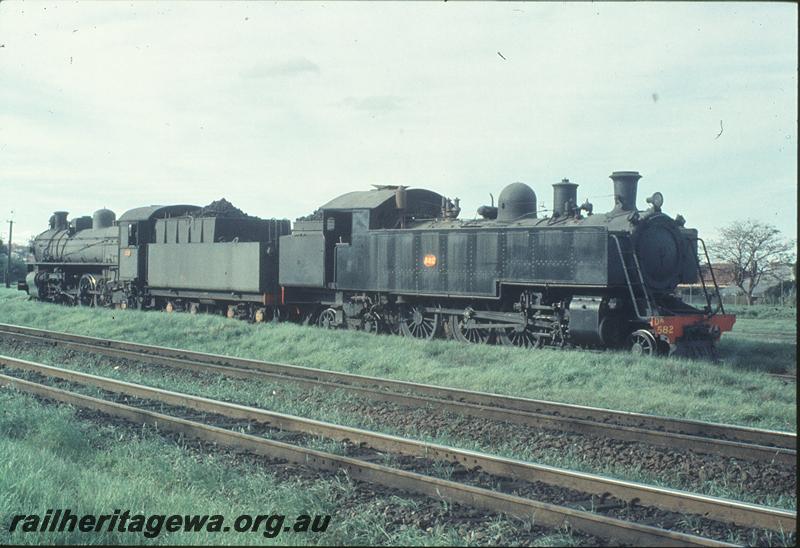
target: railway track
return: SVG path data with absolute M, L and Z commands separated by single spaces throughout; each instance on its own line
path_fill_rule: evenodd
M 797 375 L 795 374 L 768 373 L 768 375 L 779 380 L 784 381 L 788 383 L 791 382 L 796 383 L 797 379 Z
M 738 331 L 734 330 L 732 334 L 740 336 L 756 338 L 767 340 L 773 339 L 782 342 L 795 342 L 797 338 L 797 333 L 791 332 L 786 332 L 772 331 L 774 332 L 765 331 L 761 332 L 757 331 Z
M 641 512 L 635 521 L 603 514 L 600 506 L 593 512 L 567 505 L 540 501 L 530 497 L 485 488 L 485 482 L 494 486 L 498 477 L 519 483 L 540 484 L 584 494 L 620 502 L 624 508 L 644 507 L 681 516 L 691 514 L 702 520 L 750 529 L 779 531 L 791 535 L 796 531 L 796 512 L 711 497 L 617 480 L 403 438 L 130 383 L 0 355 L 0 363 L 8 372 L 46 377 L 50 382 L 36 382 L 8 374 L 0 374 L 0 384 L 45 398 L 93 410 L 140 424 L 150 424 L 164 430 L 277 459 L 328 471 L 344 470 L 354 478 L 396 489 L 401 489 L 489 510 L 534 519 L 541 525 L 560 527 L 567 523 L 576 531 L 634 545 L 730 546 L 726 542 L 642 523 L 653 519 L 659 523 L 668 518 L 654 517 L 652 511 Z M 323 452 L 294 444 L 244 433 L 210 424 L 215 417 L 234 421 L 233 428 L 257 424 L 266 428 L 344 441 L 357 448 L 367 447 L 378 455 L 394 454 L 424 461 L 450 462 L 475 475 L 490 474 L 490 480 L 481 483 L 441 479 L 410 469 L 372 462 L 367 456 L 355 457 Z M 53 386 L 51 381 L 101 389 L 103 399 Z M 169 407 L 169 413 L 153 411 L 153 403 Z M 609 504 L 610 509 L 620 508 L 620 504 Z
M 454 413 L 535 427 L 593 435 L 757 462 L 774 462 L 794 466 L 796 462 L 796 434 L 792 433 L 619 411 L 428 385 L 228 356 L 50 331 L 0 323 L 0 336 L 163 366 L 199 372 L 216 373 L 232 377 L 275 382 L 288 382 L 312 388 L 340 389 L 374 400 L 415 407 L 426 406 Z

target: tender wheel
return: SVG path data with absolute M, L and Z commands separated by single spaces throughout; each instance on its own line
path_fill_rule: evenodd
M 265 313 L 264 320 L 270 322 L 279 323 L 290 319 L 291 311 L 287 309 L 283 309 L 279 307 L 270 307 L 265 309 Z
M 441 319 L 440 314 L 425 312 L 422 306 L 412 306 L 410 307 L 403 307 L 400 314 L 399 331 L 403 336 L 429 340 L 434 338 L 439 333 L 441 326 Z
M 315 311 L 308 311 L 303 313 L 300 320 L 301 325 L 306 326 L 313 325 L 317 323 L 319 318 L 317 316 Z
M 78 283 L 76 303 L 80 306 L 97 306 L 97 297 L 96 292 L 97 286 L 97 282 L 94 276 L 90 274 L 83 274 Z
M 500 331 L 498 335 L 498 340 L 502 345 L 511 346 L 515 346 L 525 348 L 540 348 L 542 345 L 542 338 L 534 336 L 533 332 L 528 328 L 524 328 L 520 325 L 515 327 L 509 328 Z
M 658 343 L 653 335 L 648 330 L 637 330 L 632 333 L 629 338 L 631 351 L 633 354 L 647 356 L 654 356 L 659 354 L 659 348 Z
M 318 320 L 318 326 L 324 329 L 335 329 L 338 327 L 336 319 L 336 310 L 332 308 L 328 308 L 321 313 Z
M 381 318 L 376 314 L 372 313 L 368 313 L 363 316 L 362 322 L 362 330 L 367 333 L 372 334 L 380 334 L 382 327 L 382 323 Z
M 492 334 L 491 330 L 474 327 L 470 327 L 470 319 L 464 315 L 454 315 L 450 317 L 450 330 L 453 337 L 456 341 L 471 343 L 475 344 L 480 343 L 487 343 L 491 340 Z

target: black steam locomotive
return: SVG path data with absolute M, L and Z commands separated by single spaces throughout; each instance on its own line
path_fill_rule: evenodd
M 55 212 L 48 229 L 35 239 L 29 275 L 18 286 L 37 299 L 86 305 L 217 312 L 254 321 L 287 320 L 373 332 L 398 332 L 405 336 L 427 339 L 445 335 L 463 342 L 504 344 L 530 348 L 551 347 L 629 348 L 641 354 L 709 355 L 722 332 L 731 330 L 735 317 L 725 313 L 716 287 L 705 292 L 707 305 L 701 310 L 682 302 L 674 293 L 678 283 L 696 283 L 700 272 L 699 247 L 702 242 L 679 214 L 675 219 L 662 212 L 663 196 L 657 192 L 647 199 L 649 209 L 636 209 L 638 172 L 613 172 L 615 206 L 606 213 L 595 214 L 590 203 L 577 204 L 577 185 L 566 180 L 555 184 L 552 214 L 539 218 L 535 192 L 522 182 L 509 185 L 499 194 L 498 203 L 478 208 L 479 219 L 459 220 L 460 203 L 428 190 L 387 186 L 344 194 L 291 225 L 288 221 L 247 216 L 223 200 L 204 208 L 188 205 L 154 206 L 130 210 L 117 220 L 108 209 L 67 222 L 66 212 Z

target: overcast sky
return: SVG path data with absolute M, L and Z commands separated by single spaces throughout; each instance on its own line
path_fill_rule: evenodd
M 797 8 L 796 4 L 582 3 L 334 3 L 88 2 L 26 3 L 0 2 L 0 218 L 4 240 L 12 208 L 17 242 L 43 230 L 52 211 L 63 208 L 75 217 L 105 206 L 120 213 L 139 205 L 181 203 L 204 205 L 222 196 L 252 215 L 296 218 L 342 193 L 376 184 L 400 184 L 428 188 L 462 200 L 462 217 L 469 217 L 509 182 L 530 183 L 545 206 L 552 206 L 552 184 L 566 177 L 579 184 L 579 200 L 589 197 L 598 212 L 611 208 L 611 171 L 640 170 L 639 207 L 654 190 L 665 194 L 665 212 L 682 214 L 707 237 L 730 220 L 753 216 L 768 220 L 793 237 L 797 219 Z

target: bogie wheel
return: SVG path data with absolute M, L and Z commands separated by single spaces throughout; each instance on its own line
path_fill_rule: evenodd
M 669 342 L 665 340 L 659 339 L 657 341 L 657 354 L 661 356 L 667 356 L 671 353 L 672 349 Z
M 320 315 L 318 321 L 318 326 L 324 329 L 335 329 L 338 327 L 336 317 L 336 310 L 332 308 L 328 308 L 323 311 Z
M 477 327 L 472 327 L 468 315 L 451 315 L 449 321 L 449 325 L 452 336 L 456 341 L 476 344 L 481 343 L 489 343 L 492 337 L 492 331 L 488 329 L 484 329 Z
M 437 313 L 426 312 L 422 306 L 417 305 L 411 306 L 403 306 L 400 311 L 399 330 L 403 336 L 429 340 L 437 336 L 441 327 L 441 315 Z
M 649 356 L 655 356 L 659 354 L 659 344 L 653 335 L 647 330 L 642 329 L 633 332 L 629 338 L 631 352 L 636 355 Z
M 500 330 L 498 334 L 498 339 L 501 345 L 535 349 L 542 346 L 542 338 L 534 335 L 530 328 L 524 328 L 520 326 Z

